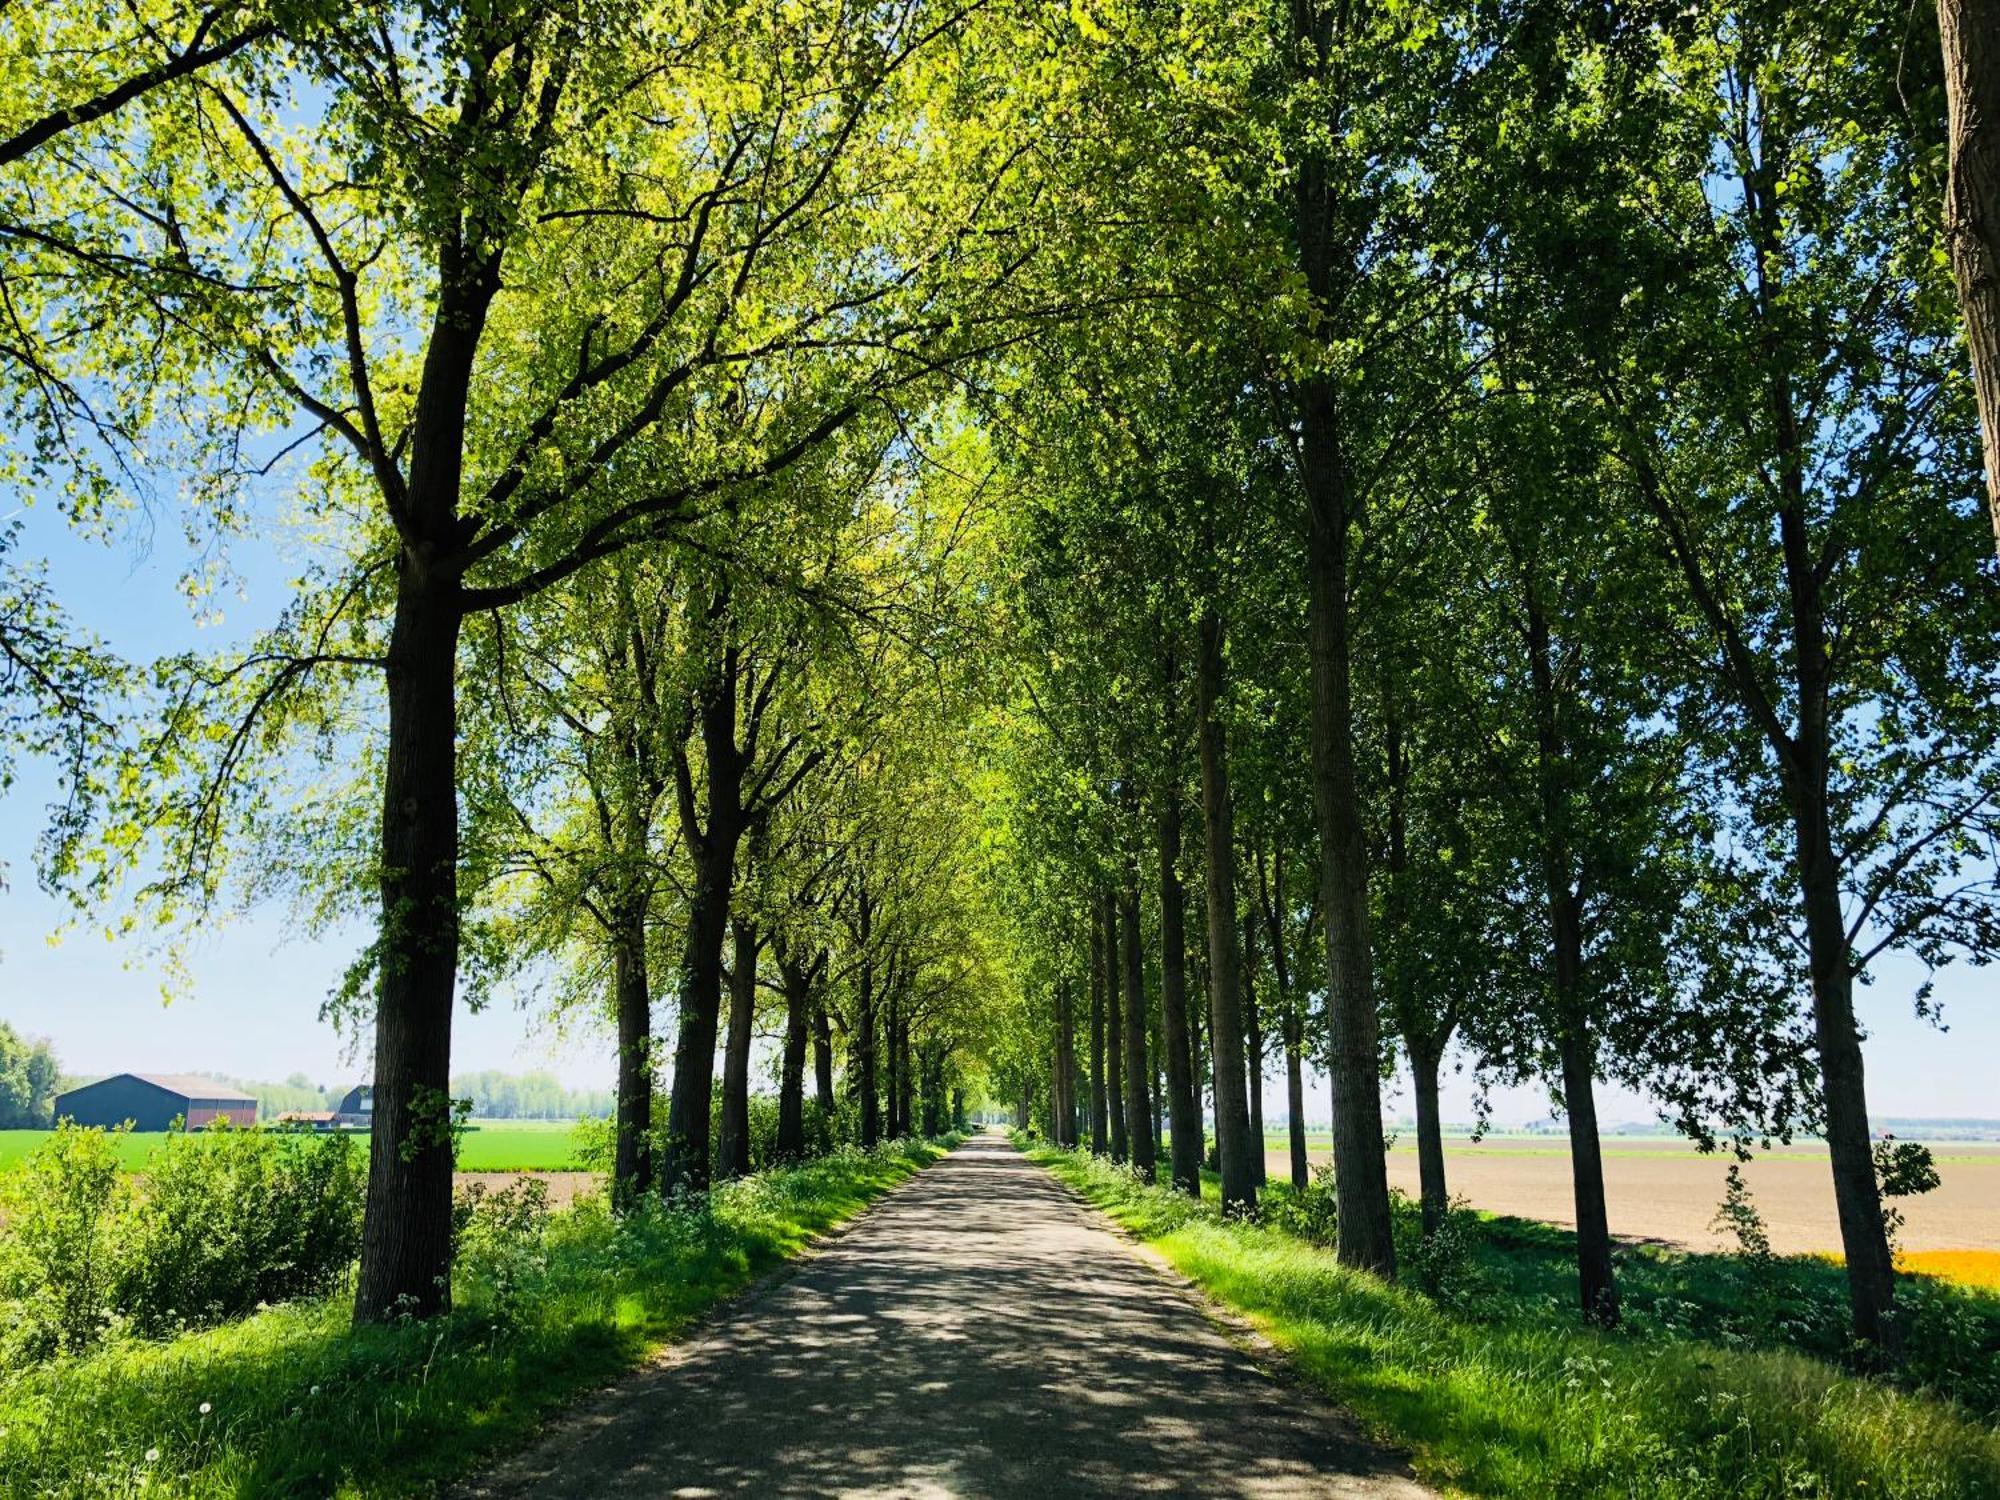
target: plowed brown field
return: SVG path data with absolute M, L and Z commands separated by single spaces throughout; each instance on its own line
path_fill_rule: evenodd
M 1733 1241 L 1711 1224 L 1723 1193 L 1727 1157 L 1700 1155 L 1679 1141 L 1615 1138 L 1606 1143 L 1604 1165 L 1610 1226 L 1615 1235 L 1705 1249 L 1733 1248 Z M 1572 1192 L 1567 1144 L 1560 1138 L 1491 1137 L 1477 1144 L 1461 1137 L 1446 1141 L 1449 1190 L 1484 1210 L 1573 1226 Z M 2000 1251 L 2000 1143 L 1943 1142 L 1933 1146 L 1942 1185 L 1928 1195 L 1902 1202 L 1906 1219 L 1900 1242 L 1909 1251 L 1968 1249 Z M 1765 1217 L 1774 1249 L 1782 1253 L 1837 1251 L 1840 1243 L 1825 1150 L 1809 1143 L 1759 1154 L 1744 1170 L 1758 1208 Z M 1389 1182 L 1413 1195 L 1419 1190 L 1415 1143 L 1406 1131 L 1389 1154 Z M 1290 1171 L 1285 1151 L 1267 1152 L 1267 1170 L 1280 1180 Z M 1324 1142 L 1315 1142 L 1310 1153 L 1317 1162 L 1329 1153 Z

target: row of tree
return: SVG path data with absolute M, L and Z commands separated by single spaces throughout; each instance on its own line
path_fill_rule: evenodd
M 773 11 L 697 0 L 348 7 L 303 0 L 150 0 L 118 9 L 58 4 L 0 45 L 0 193 L 8 482 L 52 494 L 85 531 L 150 500 L 212 550 L 285 523 L 310 560 L 280 621 L 237 652 L 178 655 L 131 675 L 76 638 L 30 573 L 0 589 L 4 725 L 69 768 L 43 876 L 94 909 L 125 893 L 164 932 L 227 902 L 290 895 L 310 931 L 365 914 L 376 933 L 334 1006 L 372 1028 L 376 1131 L 357 1316 L 435 1311 L 449 1300 L 451 1016 L 504 982 L 539 981 L 562 1014 L 608 1017 L 619 1038 L 616 1175 L 622 1203 L 742 1168 L 754 1035 L 776 1042 L 786 1150 L 842 1070 L 862 1142 L 933 1124 L 981 1064 L 1078 1135 L 1196 1190 L 1209 1083 L 1225 1201 L 1255 1209 L 1262 1094 L 1238 1060 L 1282 1052 L 1297 1108 L 1301 1059 L 1319 1052 L 1332 1078 L 1341 1258 L 1393 1270 L 1379 1085 L 1397 1049 L 1413 1069 L 1430 1212 L 1445 1198 L 1435 1080 L 1454 1045 L 1487 1077 L 1546 1079 L 1572 1128 L 1584 1310 L 1616 1319 L 1591 1088 L 1603 1076 L 1648 1088 L 1696 1134 L 1825 1130 L 1861 1338 L 1893 1344 L 1893 1281 L 1873 1170 L 1853 988 L 1891 950 L 1934 964 L 1995 952 L 2000 616 L 1980 499 L 1980 403 L 1995 426 L 1992 0 L 1940 0 L 1936 21 L 1843 3 L 1160 4 L 805 0 Z
M 1014 574 L 1027 678 L 1008 761 L 1025 931 L 1039 935 L 1040 1020 L 1009 1081 L 1051 1124 L 1153 1176 L 1163 1112 L 1174 1185 L 1198 1193 L 1205 1115 L 1214 1121 L 1223 1204 L 1254 1212 L 1263 1156 L 1257 1106 L 1267 1037 L 1285 1053 L 1300 1185 L 1298 1058 L 1323 1055 L 1331 1077 L 1341 1258 L 1393 1270 L 1380 1083 L 1399 1054 L 1413 1078 L 1426 1223 L 1436 1224 L 1448 1192 L 1438 1109 L 1440 1064 L 1456 1048 L 1486 1081 L 1543 1080 L 1568 1121 L 1583 1311 L 1618 1321 L 1593 1088 L 1604 1078 L 1646 1091 L 1701 1141 L 1819 1130 L 1827 1139 L 1858 1338 L 1892 1349 L 1894 1278 L 1875 1171 L 1854 995 L 1886 953 L 1984 962 L 2000 951 L 1994 855 L 2000 832 L 2000 603 L 1980 500 L 1979 426 L 1944 245 L 1970 254 L 1962 150 L 1949 226 L 1939 218 L 1947 98 L 1968 88 L 1906 24 L 1854 6 L 1365 7 L 1305 5 L 1247 26 L 1238 11 L 1181 7 L 1179 27 L 1121 26 L 1076 85 L 1072 155 L 1121 188 L 1112 228 L 1095 219 L 1054 253 L 1117 267 L 1136 293 L 1121 309 L 1050 336 L 1018 368 L 992 441 L 1015 492 Z
M 726 1171 L 740 1165 L 751 1036 L 772 992 L 785 1006 L 785 1112 L 796 1121 L 807 1042 L 825 1104 L 840 1033 L 863 1144 L 943 1118 L 993 976 L 976 942 L 961 943 L 974 850 L 950 792 L 968 751 L 960 629 L 977 494 L 925 412 L 1038 305 L 1011 223 L 1024 210 L 1003 94 L 1007 30 L 924 0 L 757 8 L 522 0 L 468 7 L 162 0 L 117 12 L 64 5 L 8 28 L 0 54 L 0 238 L 6 243 L 8 479 L 54 492 L 79 528 L 107 531 L 135 502 L 170 506 L 207 555 L 286 523 L 309 561 L 278 623 L 236 652 L 180 655 L 127 682 L 100 653 L 10 652 L 8 685 L 81 729 L 44 877 L 94 909 L 128 894 L 148 925 L 172 934 L 219 903 L 290 895 L 310 933 L 371 910 L 377 933 L 332 1006 L 372 1029 L 375 1134 L 357 1317 L 434 1312 L 449 1303 L 452 1011 L 526 975 L 615 1018 L 620 1200 L 707 1184 L 713 1132 Z M 17 642 L 68 641 L 47 591 L 19 593 Z M 671 1056 L 670 1102 L 656 1151 L 649 1102 Z M 654 1045 L 655 989 L 673 1010 L 672 1050 Z M 724 1103 L 710 1120 L 718 1050 Z

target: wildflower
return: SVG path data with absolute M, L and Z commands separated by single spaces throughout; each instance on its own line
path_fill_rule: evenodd
M 212 1412 L 212 1403 L 205 1401 L 199 1404 L 198 1410 L 201 1415 L 206 1416 Z
M 144 1456 L 147 1463 L 153 1463 L 158 1461 L 160 1450 L 156 1447 L 147 1449 Z

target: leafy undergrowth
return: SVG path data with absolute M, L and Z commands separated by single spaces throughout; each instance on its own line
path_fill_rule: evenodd
M 1410 1450 L 1420 1476 L 1451 1491 L 1487 1496 L 1765 1500 L 1875 1496 L 1914 1500 L 1976 1500 L 2000 1496 L 2000 1433 L 1953 1400 L 1896 1390 L 1803 1353 L 1725 1344 L 1641 1316 L 1631 1332 L 1609 1336 L 1589 1329 L 1536 1284 L 1546 1272 L 1530 1256 L 1520 1284 L 1491 1279 L 1474 1306 L 1448 1311 L 1416 1291 L 1338 1266 L 1332 1253 L 1273 1227 L 1223 1223 L 1210 1199 L 1201 1207 L 1085 1154 L 1039 1147 L 1029 1155 L 1161 1252 L 1209 1293 L 1251 1317 L 1305 1372 L 1384 1437 Z M 1484 1267 L 1506 1254 L 1504 1237 L 1477 1252 Z
M 654 1208 L 617 1222 L 594 1200 L 557 1214 L 541 1211 L 531 1197 L 507 1196 L 483 1204 L 464 1233 L 455 1280 L 456 1309 L 438 1321 L 351 1329 L 345 1296 L 270 1308 L 226 1326 L 161 1342 L 127 1341 L 0 1376 L 0 1493 L 9 1496 L 367 1496 L 425 1493 L 487 1452 L 522 1438 L 555 1404 L 637 1363 L 708 1308 L 943 1153 L 938 1145 L 905 1143 L 768 1172 L 716 1189 L 706 1207 Z

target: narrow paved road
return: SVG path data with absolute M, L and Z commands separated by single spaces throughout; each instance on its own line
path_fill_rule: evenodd
M 469 1489 L 474 1496 L 603 1500 L 640 1496 L 1056 1497 L 1135 1494 L 1213 1497 L 1424 1497 L 1394 1460 L 1360 1442 L 1337 1411 L 1296 1386 L 1267 1376 L 1158 1268 L 999 1138 L 978 1138 L 897 1190 L 792 1277 L 731 1310 L 702 1336 L 559 1425 L 539 1444 Z

